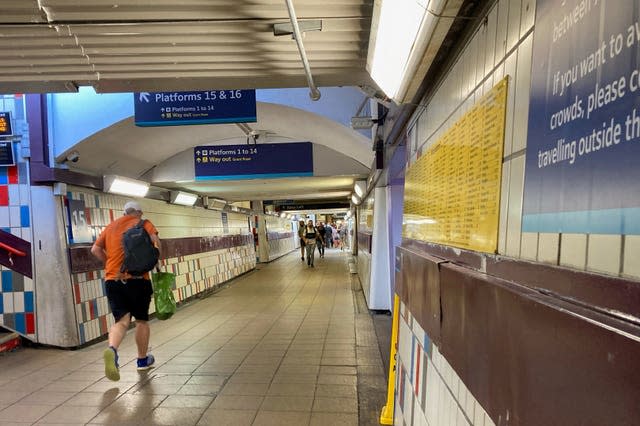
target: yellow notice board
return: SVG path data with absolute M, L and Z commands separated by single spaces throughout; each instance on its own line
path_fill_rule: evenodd
M 504 137 L 507 90 L 507 77 L 488 93 L 408 168 L 405 181 L 403 237 L 444 244 L 484 252 L 496 252 L 500 202 L 501 173 Z

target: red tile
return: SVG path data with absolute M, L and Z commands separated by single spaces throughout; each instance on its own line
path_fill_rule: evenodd
M 8 192 L 8 186 L 4 185 L 0 185 L 0 206 L 7 206 L 9 205 Z
M 78 304 L 80 304 L 81 303 L 80 299 L 80 295 L 79 284 L 75 284 L 73 285 L 74 289 L 75 303 Z
M 87 225 L 92 225 L 91 216 L 91 209 L 87 208 L 85 208 L 85 218 Z
M 89 307 L 90 319 L 92 320 L 96 318 L 96 313 L 94 307 L 93 301 L 89 301 L 88 303 Z
M 7 170 L 8 172 L 8 180 L 9 184 L 17 184 L 18 182 L 18 167 L 14 165 L 15 166 L 9 166 Z
M 35 332 L 35 317 L 33 313 L 27 313 L 25 314 L 26 322 L 26 333 L 29 334 L 34 334 Z
M 114 211 L 113 210 L 109 210 L 110 221 L 113 222 L 115 219 L 114 215 Z

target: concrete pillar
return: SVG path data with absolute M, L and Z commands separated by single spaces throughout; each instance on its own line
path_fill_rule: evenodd
M 260 213 L 254 216 L 253 230 L 254 234 L 254 240 L 256 243 L 256 257 L 258 263 L 265 263 L 269 262 L 269 247 L 266 232 L 266 220 L 264 215 Z M 255 212 L 263 212 L 263 201 L 251 201 L 251 209 Z

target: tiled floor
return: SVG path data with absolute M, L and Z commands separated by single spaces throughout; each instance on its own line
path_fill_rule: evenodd
M 295 252 L 238 279 L 213 295 L 183 306 L 169 321 L 152 320 L 151 346 L 158 366 L 145 374 L 136 372 L 134 338 L 131 330 L 120 349 L 121 380 L 113 383 L 104 377 L 102 352 L 106 346 L 105 341 L 76 351 L 27 348 L 0 356 L 0 424 L 82 424 L 235 425 L 358 425 L 377 424 L 377 413 L 384 403 L 386 394 L 385 375 L 371 317 L 368 312 L 359 312 L 357 300 L 362 294 L 356 291 L 347 264 L 350 254 L 328 249 L 325 259 L 316 259 L 316 268 L 307 268 Z M 366 389 L 368 396 L 359 395 L 359 389 Z

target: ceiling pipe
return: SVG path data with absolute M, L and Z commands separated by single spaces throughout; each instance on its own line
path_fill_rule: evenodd
M 285 0 L 293 29 L 293 35 L 297 45 L 303 64 L 310 91 L 309 95 L 312 100 L 316 101 L 320 99 L 321 93 L 314 83 L 309 64 L 304 47 L 301 34 L 299 27 L 298 22 L 292 2 L 292 0 Z

